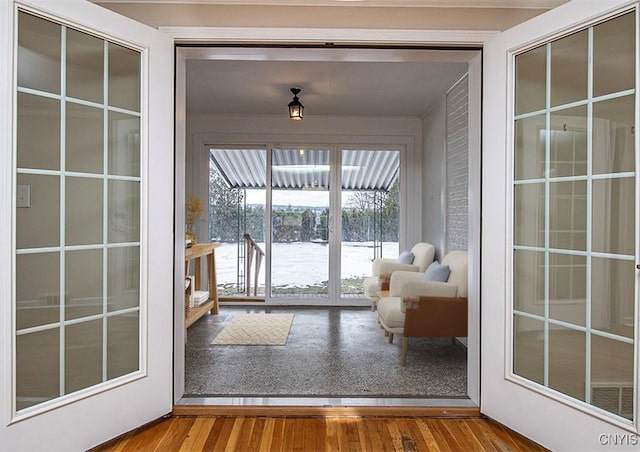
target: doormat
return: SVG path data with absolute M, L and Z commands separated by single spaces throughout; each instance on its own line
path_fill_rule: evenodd
M 294 314 L 253 314 L 237 314 L 231 321 L 216 337 L 211 344 L 214 345 L 285 345 L 287 341 Z

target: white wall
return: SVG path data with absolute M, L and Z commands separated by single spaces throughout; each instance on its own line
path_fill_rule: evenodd
M 440 99 L 422 119 L 423 138 L 422 145 L 423 149 L 422 172 L 423 185 L 422 196 L 422 239 L 434 245 L 437 251 L 436 256 L 439 260 L 444 247 L 443 214 L 443 186 L 444 178 L 443 171 L 446 147 L 446 101 L 444 93 Z
M 365 145 L 373 149 L 399 145 L 405 149 L 402 171 L 408 172 L 406 182 L 401 188 L 402 194 L 407 201 L 406 206 L 411 206 L 400 214 L 407 216 L 406 229 L 401 232 L 400 240 L 402 245 L 413 243 L 420 240 L 422 233 L 420 226 L 421 218 L 421 145 L 422 135 L 420 122 L 418 118 L 347 117 L 307 116 L 300 122 L 291 121 L 286 114 L 280 115 L 219 115 L 194 113 L 187 116 L 186 192 L 207 199 L 208 169 L 207 145 L 257 145 L 290 144 Z M 206 237 L 206 225 L 200 223 L 197 238 Z

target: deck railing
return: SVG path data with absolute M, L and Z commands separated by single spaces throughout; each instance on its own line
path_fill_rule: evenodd
M 249 234 L 245 233 L 244 235 L 246 255 L 245 264 L 245 292 L 247 296 L 251 296 L 252 282 L 251 277 L 253 273 L 253 296 L 257 296 L 259 274 L 263 257 L 264 257 L 264 252 Z M 255 266 L 254 263 L 254 256 L 255 258 Z

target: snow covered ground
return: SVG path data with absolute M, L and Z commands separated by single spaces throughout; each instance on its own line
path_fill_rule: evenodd
M 277 243 L 273 244 L 272 286 L 304 287 L 319 284 L 328 279 L 328 260 L 329 246 L 307 242 L 294 242 L 292 243 Z M 341 272 L 342 278 L 362 278 L 370 275 L 373 256 L 373 242 L 342 242 Z M 237 243 L 223 243 L 221 247 L 216 250 L 216 267 L 218 284 L 236 283 L 237 277 Z M 384 242 L 383 247 L 383 256 L 395 258 L 399 253 L 398 244 L 393 242 Z M 259 279 L 263 286 L 266 266 L 266 262 L 263 260 Z M 260 247 L 265 251 L 265 244 L 260 242 Z

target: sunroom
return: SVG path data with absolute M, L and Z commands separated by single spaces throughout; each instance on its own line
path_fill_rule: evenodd
M 368 306 L 361 283 L 371 272 L 371 261 L 378 257 L 394 257 L 420 240 L 433 243 L 439 251 L 468 248 L 468 67 L 477 50 L 328 48 L 187 48 L 179 49 L 186 61 L 186 125 L 187 133 L 185 198 L 200 200 L 204 208 L 195 225 L 186 226 L 198 242 L 221 242 L 216 252 L 219 296 L 222 301 L 265 301 L 269 304 L 294 304 Z M 301 90 L 297 95 L 305 107 L 302 121 L 291 121 L 287 109 L 293 85 Z M 364 77 L 373 70 L 378 75 L 374 81 Z M 218 77 L 233 73 L 237 77 Z

